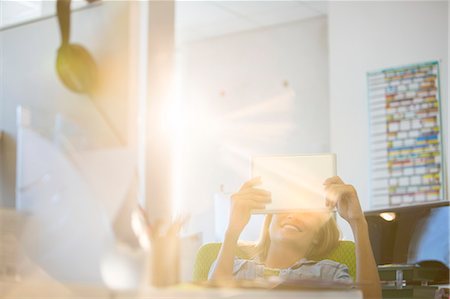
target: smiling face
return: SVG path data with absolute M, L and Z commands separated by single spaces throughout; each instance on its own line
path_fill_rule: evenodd
M 304 250 L 310 248 L 313 244 L 317 243 L 317 234 L 321 227 L 326 223 L 330 216 L 329 213 L 317 212 L 303 212 L 299 213 L 286 213 L 274 215 L 270 228 L 270 238 L 272 242 L 280 242 L 288 244 Z

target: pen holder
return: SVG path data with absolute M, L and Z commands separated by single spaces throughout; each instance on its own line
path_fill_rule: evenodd
M 186 217 L 168 221 L 163 219 L 159 219 L 152 223 L 147 216 L 147 212 L 139 205 L 132 215 L 132 228 L 136 235 L 142 248 L 149 248 L 147 262 L 147 275 L 145 275 L 145 281 L 155 287 L 168 287 L 179 283 L 180 279 L 180 230 L 187 220 Z
M 150 256 L 150 268 L 151 266 L 150 284 L 156 287 L 168 287 L 179 283 L 180 253 L 180 240 L 178 234 L 168 234 L 166 235 L 154 236 L 151 241 Z

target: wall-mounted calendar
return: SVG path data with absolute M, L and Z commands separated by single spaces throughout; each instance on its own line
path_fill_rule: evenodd
M 439 62 L 430 62 L 421 64 L 411 65 L 368 73 L 368 90 L 370 127 L 371 195 L 371 208 L 405 205 L 443 200 L 445 192 L 441 122 L 439 82 Z

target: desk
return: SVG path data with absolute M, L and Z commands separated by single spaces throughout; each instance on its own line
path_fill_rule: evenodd
M 322 298 L 362 299 L 362 293 L 358 290 L 348 290 L 338 291 L 334 290 L 316 291 L 308 290 L 292 291 L 245 289 L 226 289 L 204 288 L 195 286 L 187 287 L 186 286 L 163 289 L 145 288 L 137 290 L 121 291 L 115 291 L 99 287 L 76 285 L 69 285 L 54 283 L 48 283 L 28 282 L 24 283 L 4 282 L 0 282 L 0 298 L 7 299 L 35 299 L 39 298 L 46 299 L 83 299 L 87 298 L 104 299 L 156 298 L 160 299 L 181 298 L 199 298 L 203 299 L 210 298 L 230 298 L 239 299 L 262 298 L 272 298 L 276 299 L 283 298 Z

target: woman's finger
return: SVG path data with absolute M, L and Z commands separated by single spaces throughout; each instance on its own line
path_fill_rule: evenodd
M 265 209 L 266 205 L 262 203 L 258 203 L 254 202 L 253 203 L 249 205 L 249 207 L 251 210 L 258 209 Z
M 259 202 L 264 202 L 266 203 L 271 202 L 271 196 L 266 196 L 247 194 L 237 194 L 232 198 L 236 200 L 241 200 L 246 201 L 251 200 Z
M 251 200 L 253 203 L 266 205 L 270 203 L 272 201 L 270 200 Z
M 266 196 L 271 196 L 271 192 L 268 191 L 263 189 L 256 188 L 250 187 L 238 192 L 239 193 L 244 195 L 245 194 L 259 195 Z
M 327 188 L 326 193 L 326 198 L 335 203 L 336 207 L 337 206 L 341 205 L 343 199 L 345 202 L 349 202 L 346 200 L 350 200 L 350 202 L 356 202 L 356 205 L 359 205 L 357 195 L 352 185 L 334 185 Z
M 325 191 L 328 192 L 349 192 L 353 190 L 353 188 L 351 185 L 335 184 L 332 184 L 324 186 Z
M 332 177 L 331 177 L 325 180 L 324 185 L 335 184 L 344 184 L 344 183 L 340 177 L 338 176 L 334 176 Z
M 239 200 L 239 205 L 246 208 L 246 209 L 250 209 L 263 208 L 267 205 L 266 204 L 265 202 L 261 202 L 252 200 L 241 200 L 240 202 Z
M 329 184 L 324 184 L 324 189 L 327 190 L 333 188 L 335 186 L 341 186 L 341 184 L 331 183 Z
M 329 201 L 336 203 L 339 199 L 344 193 L 344 188 L 341 188 L 345 186 L 346 185 L 338 185 L 335 184 L 325 187 L 326 197 Z
M 241 186 L 240 190 L 242 190 L 256 186 L 261 184 L 262 182 L 261 177 L 255 177 L 247 181 Z
M 326 207 L 332 209 L 336 207 L 336 202 L 327 198 L 326 201 Z
M 263 196 L 258 196 L 254 197 L 250 197 L 249 199 L 255 201 L 255 202 L 266 203 L 270 203 L 272 201 L 271 197 Z

